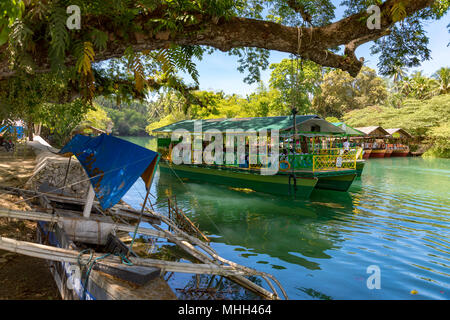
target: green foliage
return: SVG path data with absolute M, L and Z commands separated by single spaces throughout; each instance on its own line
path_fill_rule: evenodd
M 285 114 L 290 114 L 290 110 L 284 105 L 279 103 L 281 99 L 279 91 L 275 89 L 267 89 L 261 82 L 256 92 L 249 95 L 245 99 L 237 95 L 226 95 L 222 92 L 197 91 L 193 93 L 201 104 L 193 104 L 190 109 L 185 112 L 183 108 L 185 102 L 185 98 L 176 92 L 170 91 L 163 94 L 155 101 L 149 104 L 149 108 L 150 112 L 149 117 L 150 124 L 146 127 L 148 133 L 155 129 L 178 121 L 190 119 L 229 118 L 278 116 Z
M 280 113 L 283 114 L 290 114 L 293 107 L 297 108 L 300 114 L 306 114 L 310 112 L 311 102 L 313 96 L 319 93 L 320 89 L 320 83 L 322 76 L 322 67 L 308 60 L 304 61 L 300 59 L 283 59 L 280 63 L 271 65 L 270 68 L 272 71 L 270 81 L 271 88 L 277 89 L 280 93 L 278 104 L 286 106 L 288 108 Z
M 410 90 L 408 96 L 414 98 L 422 100 L 431 98 L 436 90 L 437 85 L 437 81 L 433 79 L 426 77 L 420 71 L 413 74 L 411 78 L 406 80 L 409 82 L 409 88 Z
M 351 77 L 348 73 L 340 70 L 334 70 L 324 75 L 320 86 L 320 93 L 314 97 L 313 106 L 314 112 L 324 117 L 334 117 L 341 118 L 345 113 L 356 109 L 360 109 L 372 105 L 383 104 L 387 97 L 387 90 L 385 82 L 377 76 L 375 71 L 367 67 L 363 67 L 361 71 L 356 78 Z
M 332 123 L 337 123 L 341 121 L 337 118 L 335 117 L 328 117 L 326 118 L 325 119 L 325 120 Z
M 433 157 L 450 158 L 450 121 L 446 121 L 448 122 L 443 123 L 438 127 L 436 127 L 430 130 L 429 135 L 430 138 L 433 142 L 433 146 L 422 156 L 427 157 Z
M 261 82 L 259 86 L 256 91 L 256 92 L 248 96 L 246 100 L 242 104 L 242 112 L 239 116 L 248 117 L 266 117 L 270 116 L 291 115 L 291 109 L 287 105 L 283 103 L 282 94 L 280 91 L 274 88 L 267 89 Z
M 365 69 L 356 80 L 335 70 L 323 76 L 324 69 L 308 61 L 300 61 L 301 66 L 292 68 L 292 61 L 287 59 L 270 67 L 273 71 L 269 88 L 260 85 L 257 91 L 245 98 L 198 90 L 199 76 L 195 62 L 216 49 L 188 45 L 178 46 L 173 45 L 161 50 L 137 52 L 128 49 L 122 57 L 99 63 L 94 63 L 95 56 L 106 50 L 116 50 L 116 37 L 134 44 L 143 35 L 159 39 L 170 39 L 180 34 L 190 35 L 192 31 L 239 16 L 274 21 L 292 26 L 322 26 L 334 21 L 336 7 L 331 0 L 268 0 L 195 0 L 116 0 L 112 1 L 90 0 L 21 1 L 16 0 L 1 0 L 0 5 L 0 45 L 7 42 L 7 48 L 1 55 L 8 58 L 13 71 L 17 72 L 17 78 L 0 84 L 0 119 L 21 118 L 31 122 L 43 121 L 49 130 L 61 130 L 58 141 L 63 141 L 67 128 L 72 127 L 78 119 L 87 109 L 79 101 L 68 103 L 79 91 L 89 101 L 96 95 L 115 97 L 115 103 L 102 101 L 102 106 L 115 125 L 113 133 L 123 135 L 144 135 L 148 117 L 151 124 L 194 118 L 288 115 L 294 105 L 302 113 L 317 112 L 324 116 L 341 117 L 345 112 L 375 104 L 381 105 L 386 99 L 386 89 L 383 81 L 372 71 Z M 448 93 L 448 68 L 442 70 L 431 81 L 419 74 L 407 79 L 400 68 L 415 66 L 420 62 L 429 58 L 428 39 L 423 27 L 424 22 L 443 17 L 448 10 L 449 0 L 440 0 L 415 15 L 405 18 L 401 1 L 396 3 L 391 12 L 392 19 L 402 21 L 392 27 L 392 33 L 376 42 L 373 51 L 381 54 L 380 68 L 383 75 L 396 74 L 396 88 L 390 102 L 400 108 L 404 99 L 410 97 L 428 99 L 435 95 Z M 259 48 L 235 48 L 228 53 L 238 56 L 239 71 L 246 73 L 245 82 L 252 83 L 259 81 L 262 70 L 268 67 L 269 51 Z M 65 24 L 67 16 L 65 9 L 70 5 L 78 5 L 82 10 L 82 31 L 68 31 Z M 347 14 L 365 11 L 370 4 L 379 4 L 380 0 L 343 0 L 342 5 L 348 7 Z M 47 59 L 53 71 L 48 75 L 34 75 L 34 61 Z M 137 103 L 133 99 L 144 100 L 149 90 L 161 93 L 157 101 Z M 102 31 L 96 17 L 107 17 L 108 29 L 120 31 L 113 34 Z M 191 87 L 179 78 L 180 73 L 189 74 L 195 84 Z M 88 119 L 107 119 L 98 110 L 88 114 Z M 52 112 L 62 112 L 62 119 L 48 119 Z M 63 105 L 72 111 L 64 112 Z M 64 64 L 70 60 L 74 66 Z
M 88 111 L 85 116 L 83 121 L 81 122 L 79 126 L 81 127 L 84 125 L 88 125 L 106 131 L 109 125 L 113 123 L 111 119 L 109 118 L 107 113 L 99 104 L 95 103 L 93 109 L 88 110 Z
M 146 135 L 145 127 L 147 126 L 147 105 L 143 103 L 135 102 L 126 103 L 117 105 L 112 99 L 107 99 L 103 97 L 99 97 L 95 99 L 94 107 L 95 105 L 97 112 L 91 115 L 96 116 L 96 117 L 100 123 L 100 129 L 106 129 L 107 122 L 112 121 L 113 125 L 112 130 L 112 134 L 122 136 L 139 136 Z M 94 127 L 98 126 L 93 125 Z
M 358 127 L 379 125 L 385 128 L 402 128 L 409 132 L 413 135 L 421 137 L 432 146 L 428 155 L 432 155 L 446 157 L 450 157 L 450 94 L 433 97 L 433 98 L 424 101 L 413 99 L 409 99 L 405 100 L 401 108 L 397 108 L 378 106 L 372 106 L 362 109 L 349 112 L 343 118 L 344 122 L 353 127 Z
M 104 51 L 107 47 L 108 35 L 104 32 L 95 28 L 94 27 L 90 34 L 90 38 L 92 39 L 92 42 L 97 50 L 100 51 Z
M 59 68 L 64 65 L 65 52 L 69 45 L 70 40 L 68 31 L 66 27 L 66 22 L 67 16 L 66 11 L 63 7 L 55 6 L 52 11 L 50 17 L 49 25 L 50 43 L 49 56 L 50 54 L 50 60 L 53 70 L 57 70 Z
M 278 0 L 269 0 L 270 6 L 269 14 L 267 18 L 278 23 L 282 23 L 288 25 L 297 25 L 310 24 L 314 26 L 322 26 L 331 22 L 335 17 L 335 10 L 336 8 L 332 1 L 328 0 L 302 0 L 292 1 L 302 6 L 307 15 L 304 17 L 299 16 L 299 14 L 290 7 L 288 1 Z
M 379 55 L 379 61 L 378 66 L 381 75 L 388 76 L 392 76 L 395 72 L 396 66 L 401 66 L 409 68 L 420 66 L 422 62 L 430 59 L 431 50 L 428 48 L 429 40 L 423 25 L 418 17 L 415 16 L 407 18 L 400 23 L 393 26 L 390 34 L 375 41 L 371 49 L 371 54 Z
M 35 122 L 39 122 L 49 130 L 50 134 L 48 138 L 53 146 L 57 147 L 61 147 L 70 140 L 72 131 L 84 118 L 91 106 L 80 99 L 78 99 L 71 103 L 61 104 L 56 104 L 44 103 L 37 111 L 34 118 Z
M 8 37 L 11 29 L 10 28 L 13 24 L 16 19 L 20 19 L 25 9 L 25 3 L 21 0 L 2 0 L 0 3 L 0 46 L 4 44 L 8 41 Z
M 435 92 L 438 94 L 446 94 L 450 93 L 450 68 L 446 67 L 441 67 L 433 76 L 437 82 L 437 87 Z
M 53 73 L 43 74 L 32 76 L 22 73 L 16 77 L 7 82 L 0 83 L 0 119 L 23 119 L 32 121 L 34 117 L 39 111 L 39 109 L 42 104 L 50 101 L 57 102 L 68 99 L 69 92 L 67 88 L 68 75 L 64 72 L 62 77 Z
M 230 51 L 231 54 L 235 54 L 239 57 L 238 59 L 239 67 L 237 68 L 239 72 L 243 73 L 247 71 L 248 75 L 244 78 L 243 82 L 250 84 L 254 83 L 260 80 L 261 76 L 261 70 L 266 70 L 268 66 L 269 52 L 268 50 L 260 48 L 238 48 Z

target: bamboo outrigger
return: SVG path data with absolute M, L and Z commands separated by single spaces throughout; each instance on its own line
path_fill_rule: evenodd
M 60 191 L 65 189 L 65 184 L 49 190 L 28 190 L 0 186 L 0 191 L 22 196 L 35 210 L 28 212 L 9 210 L 0 208 L 0 217 L 37 221 L 38 227 L 38 244 L 0 237 L 0 249 L 47 260 L 54 278 L 62 297 L 68 299 L 177 299 L 163 277 L 173 272 L 197 275 L 215 275 L 226 278 L 259 296 L 266 299 L 288 298 L 282 286 L 272 275 L 243 266 L 223 258 L 209 245 L 201 231 L 185 216 L 186 225 L 177 224 L 177 220 L 173 220 L 148 208 L 145 200 L 140 211 L 134 209 L 125 204 L 117 204 L 123 194 L 128 190 L 125 186 L 132 186 L 133 180 L 123 175 L 123 170 L 136 177 L 142 176 L 147 188 L 146 201 L 149 194 L 151 180 L 157 164 L 158 154 L 123 141 L 115 141 L 113 137 L 102 136 L 94 138 L 76 136 L 60 153 L 74 152 L 81 164 L 90 166 L 86 170 L 97 200 L 90 196 L 85 199 L 62 195 Z M 133 163 L 133 168 L 121 167 L 120 174 L 110 174 L 101 164 L 102 148 L 110 143 L 126 143 L 122 148 L 137 148 L 132 155 L 137 156 L 141 153 L 151 155 L 139 170 Z M 132 248 L 137 234 L 155 239 L 162 239 L 177 246 L 184 251 L 187 262 L 167 261 L 150 254 L 143 256 Z M 266 284 L 265 288 L 249 280 L 249 276 L 262 278 Z M 126 245 L 122 237 L 132 233 L 133 237 L 130 245 Z M 141 228 L 139 222 L 145 222 L 152 228 Z M 117 161 L 108 154 L 108 163 Z

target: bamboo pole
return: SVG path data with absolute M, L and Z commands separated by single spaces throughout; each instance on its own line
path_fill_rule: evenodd
M 148 218 L 151 214 L 152 219 L 165 222 L 175 234 L 161 228 L 152 223 L 151 224 L 156 230 L 138 227 L 138 233 L 145 235 L 167 239 L 175 243 L 198 260 L 209 265 L 210 264 L 220 268 L 227 264 L 229 269 L 234 270 L 239 274 L 229 274 L 224 276 L 250 290 L 268 299 L 279 299 L 275 289 L 269 279 L 275 282 L 282 292 L 285 298 L 289 298 L 279 282 L 272 275 L 242 266 L 219 256 L 212 248 L 199 239 L 188 234 L 179 229 L 170 219 L 147 208 Z M 78 218 L 60 216 L 42 212 L 28 212 L 0 209 L 0 215 L 16 218 L 40 221 L 56 222 L 68 219 L 76 219 Z M 251 275 L 260 276 L 267 282 L 273 293 L 257 285 L 242 276 L 245 275 Z M 113 223 L 113 229 L 121 231 L 134 232 L 134 227 L 128 225 Z M 45 194 L 52 199 L 52 194 Z M 203 249 L 204 253 L 198 250 L 198 248 Z M 169 199 L 169 207 L 172 207 Z M 165 271 L 173 271 L 166 268 Z M 173 272 L 183 272 L 174 270 Z M 57 197 L 61 199 L 66 197 Z
M 39 244 L 2 237 L 0 237 L 0 249 L 3 250 L 38 258 L 55 261 L 77 264 L 80 252 L 76 250 L 65 249 Z M 176 262 L 153 259 L 146 259 L 131 257 L 129 259 L 134 266 L 151 267 L 155 267 L 167 271 L 194 274 L 214 274 L 226 276 L 237 275 L 242 275 L 243 273 L 228 266 L 219 267 L 212 264 L 197 264 Z M 110 255 L 100 260 L 96 263 L 114 267 L 122 265 L 122 261 L 120 257 Z M 101 257 L 105 254 L 94 254 L 93 259 Z
M 269 299 L 277 299 L 276 290 L 267 278 L 271 279 L 278 285 L 287 299 L 287 296 L 279 283 L 274 277 L 269 274 L 245 267 L 220 257 L 213 249 L 200 240 L 184 233 L 174 225 L 166 217 L 161 217 L 167 219 L 166 222 L 171 224 L 175 232 L 180 234 L 175 235 L 157 226 L 152 226 L 160 230 L 155 230 L 138 227 L 138 233 L 154 237 L 165 238 L 175 243 L 198 260 L 207 265 L 214 265 L 219 268 L 225 267 L 229 271 L 227 274 L 219 273 L 208 273 L 211 274 L 219 274 L 225 276 L 246 288 L 251 290 Z M 55 223 L 65 220 L 76 220 L 77 218 L 60 216 L 42 212 L 29 212 L 0 209 L 0 216 L 14 218 L 48 222 Z M 243 275 L 249 275 L 262 276 L 274 293 L 272 293 L 243 277 Z M 22 249 L 19 253 L 49 260 L 64 261 L 67 260 L 60 260 L 58 254 L 54 257 L 49 257 L 49 250 L 44 254 L 39 251 L 28 252 Z M 135 231 L 135 227 L 122 224 L 114 224 L 114 228 L 120 231 L 131 232 Z M 194 247 L 194 246 L 187 241 L 190 240 L 210 255 L 212 259 Z M 173 269 L 169 269 L 165 267 L 164 271 L 181 272 L 185 272 Z M 11 251 L 6 247 L 2 247 L 0 236 L 0 249 Z M 55 249 L 57 253 L 64 249 L 49 247 Z M 227 266 L 221 265 L 220 262 L 229 265 Z M 137 263 L 146 263 L 144 260 Z M 187 271 L 184 273 L 196 273 Z M 200 264 L 191 264 L 197 266 Z M 204 272 L 198 272 L 199 275 Z M 232 269 L 235 273 L 231 272 Z
M 28 190 L 11 187 L 0 186 L 0 190 L 12 191 L 18 194 L 22 193 L 30 197 L 30 198 L 35 197 L 46 196 L 49 200 L 63 203 L 83 205 L 87 202 L 85 199 L 76 198 L 58 195 L 50 193 L 42 193 L 30 190 Z M 124 205 L 116 204 L 114 207 L 108 210 L 111 213 L 115 215 L 120 215 L 134 219 L 138 219 L 139 212 L 132 208 Z M 143 217 L 147 223 L 148 219 L 152 220 L 160 219 L 146 212 Z M 97 205 L 101 204 L 98 201 L 94 200 L 92 205 Z
M 215 250 L 198 239 L 185 233 L 164 216 L 160 216 L 161 220 L 165 223 L 172 226 L 172 229 L 177 233 L 183 234 L 186 238 L 186 240 L 190 241 L 201 248 L 211 256 L 213 260 L 203 254 L 197 254 L 197 258 L 202 262 L 206 262 L 206 261 L 218 264 L 228 264 L 234 268 L 242 270 L 247 274 L 261 276 L 268 284 L 275 294 L 277 292 L 268 279 L 270 279 L 275 282 L 282 292 L 283 296 L 287 299 L 288 298 L 287 294 L 277 279 L 268 273 L 260 272 L 255 270 L 235 263 L 219 256 Z M 232 277 L 229 279 L 253 291 L 255 291 L 264 297 L 271 299 L 278 299 L 277 295 L 272 293 L 257 285 L 245 278 L 241 277 Z M 186 249 L 183 242 L 181 243 L 181 247 L 188 252 L 192 250 L 191 248 Z M 160 215 L 154 212 L 152 214 Z
M 48 213 L 35 211 L 31 212 L 12 210 L 8 210 L 0 208 L 0 217 L 12 218 L 19 219 L 37 221 L 41 221 L 53 223 L 61 222 L 65 220 L 80 220 L 83 218 L 67 217 L 50 214 Z M 138 227 L 138 233 L 149 236 L 157 237 L 162 238 L 166 238 L 165 233 L 155 230 Z M 113 229 L 120 231 L 131 232 L 135 231 L 135 227 L 130 225 L 113 223 Z M 108 222 L 104 222 L 105 224 Z
M 84 205 L 83 215 L 85 218 L 89 218 L 91 213 L 92 208 L 94 199 L 95 197 L 95 193 L 92 185 L 90 182 L 89 187 L 89 189 L 88 194 L 86 200 L 85 207 Z

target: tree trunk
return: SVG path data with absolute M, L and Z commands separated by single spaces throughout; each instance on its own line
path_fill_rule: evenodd
M 28 119 L 27 123 L 28 139 L 29 141 L 33 141 L 34 139 L 33 140 L 34 126 L 33 121 L 30 119 Z

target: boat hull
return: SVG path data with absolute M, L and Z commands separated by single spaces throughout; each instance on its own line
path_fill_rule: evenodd
M 370 153 L 370 158 L 384 158 L 386 153 L 386 150 L 372 150 L 371 155 Z
M 134 274 L 137 272 L 145 274 L 147 283 L 138 285 L 128 278 L 122 278 L 117 274 L 123 274 L 125 271 L 119 267 L 112 274 L 116 276 L 104 275 L 112 271 L 101 268 L 97 271 L 98 265 L 94 265 L 90 273 L 89 279 L 86 283 L 86 270 L 81 270 L 78 263 L 66 262 L 61 261 L 47 260 L 51 272 L 63 300 L 117 300 L 130 299 L 134 300 L 165 299 L 176 299 L 175 295 L 168 286 L 166 282 L 159 277 L 161 270 L 154 268 L 127 266 L 125 269 L 135 268 Z M 37 239 L 39 243 L 51 245 L 58 248 L 68 249 L 72 249 L 75 245 L 63 228 L 59 224 L 55 224 L 52 228 L 50 223 L 39 221 L 37 224 Z M 115 248 L 114 252 L 120 252 L 120 248 Z M 116 238 L 119 243 L 121 241 Z
M 369 159 L 372 151 L 371 149 L 366 149 L 365 151 L 364 149 L 363 159 Z
M 386 150 L 386 152 L 384 157 L 386 158 L 390 158 L 392 156 L 393 152 L 393 151 L 391 148 L 390 150 Z
M 363 172 L 363 170 L 365 166 L 366 161 L 364 160 L 357 160 L 356 162 L 356 166 L 357 176 L 360 177 L 361 177 L 361 176 Z
M 174 173 L 181 178 L 187 178 L 195 181 L 199 181 L 239 188 L 252 189 L 253 191 L 278 195 L 293 195 L 294 180 L 292 178 L 289 184 L 289 174 L 263 175 L 247 172 L 240 172 L 224 169 L 209 168 L 183 165 L 172 165 L 161 162 L 159 167 L 161 171 L 172 174 Z M 296 186 L 295 197 L 308 198 L 319 180 L 314 177 L 301 177 L 296 175 Z
M 341 173 L 336 173 L 328 175 L 324 175 L 318 176 L 318 181 L 316 185 L 316 189 L 331 190 L 338 191 L 347 192 L 357 175 L 356 170 L 350 170 L 351 173 L 347 172 L 340 174 Z
M 407 157 L 409 155 L 409 151 L 398 151 L 394 150 L 391 156 L 392 157 Z

